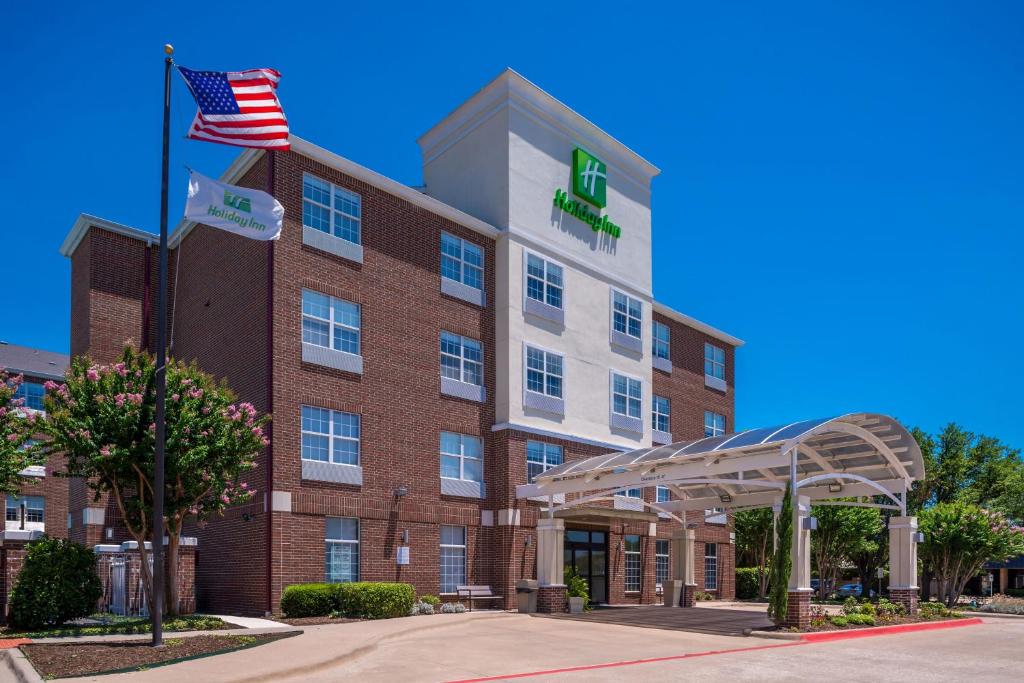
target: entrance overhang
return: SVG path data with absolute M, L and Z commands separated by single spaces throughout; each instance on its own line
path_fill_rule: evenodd
M 864 503 L 869 505 L 894 506 L 905 512 L 906 494 L 913 482 L 924 477 L 924 465 L 919 447 L 911 434 L 892 417 L 869 413 L 855 413 L 837 417 L 812 420 L 624 452 L 617 452 L 566 463 L 537 476 L 534 483 L 517 487 L 517 498 L 549 498 L 551 516 L 627 489 L 650 486 L 667 486 L 673 494 L 671 501 L 656 504 L 658 510 L 671 513 L 712 508 L 736 509 L 773 506 L 781 501 L 787 482 L 792 482 L 794 493 L 815 500 L 885 497 L 885 503 Z M 554 496 L 562 494 L 564 502 L 556 504 Z
M 606 507 L 586 506 L 562 509 L 555 512 L 553 517 L 564 519 L 568 522 L 605 525 L 615 521 L 637 521 L 646 523 L 657 522 L 659 518 L 656 513 L 637 510 L 625 510 Z

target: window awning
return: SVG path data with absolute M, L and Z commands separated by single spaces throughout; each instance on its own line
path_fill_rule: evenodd
M 925 476 L 921 451 L 912 435 L 893 418 L 879 414 L 859 413 L 813 420 L 690 441 L 603 455 L 566 463 L 538 475 L 533 483 L 517 487 L 517 498 L 534 498 L 568 494 L 558 510 L 605 499 L 624 489 L 648 486 L 667 486 L 673 493 L 671 502 L 645 504 L 652 509 L 671 513 L 712 508 L 739 509 L 770 506 L 780 501 L 788 481 L 793 478 L 800 495 L 817 500 L 886 495 L 893 504 L 862 504 L 905 510 L 906 493 L 912 482 Z

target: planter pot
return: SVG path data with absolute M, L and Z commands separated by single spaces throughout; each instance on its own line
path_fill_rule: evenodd
M 568 597 L 569 605 L 569 612 L 573 614 L 579 614 L 583 613 L 585 604 L 585 598 L 581 597 Z

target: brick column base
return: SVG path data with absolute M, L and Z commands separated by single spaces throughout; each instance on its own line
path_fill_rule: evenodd
M 537 608 L 538 612 L 547 613 L 559 613 L 567 611 L 567 590 L 565 585 L 539 586 L 537 598 Z
M 903 604 L 908 614 L 916 614 L 918 611 L 918 589 L 900 589 L 890 588 L 889 593 L 891 602 Z
M 790 628 L 806 629 L 810 624 L 811 610 L 811 600 L 812 592 L 808 591 L 788 591 L 788 598 L 787 613 L 783 626 Z
M 696 602 L 695 597 L 696 589 L 696 585 L 688 584 L 684 584 L 683 588 L 682 603 L 682 607 L 694 607 Z

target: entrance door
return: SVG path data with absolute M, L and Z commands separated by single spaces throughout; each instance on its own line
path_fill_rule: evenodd
M 571 567 L 582 577 L 587 580 L 590 592 L 590 601 L 594 603 L 607 603 L 607 533 L 603 531 L 567 529 L 565 533 L 564 562 L 566 567 Z

